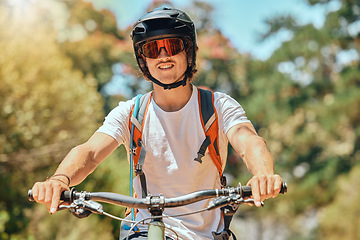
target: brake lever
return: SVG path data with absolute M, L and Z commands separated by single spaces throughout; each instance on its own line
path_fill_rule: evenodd
M 254 199 L 250 198 L 248 199 L 243 199 L 242 198 L 241 203 L 251 204 L 255 204 Z M 261 201 L 261 207 L 264 207 L 264 203 L 265 202 Z
M 235 194 L 232 194 L 228 196 L 221 196 L 209 202 L 208 208 L 206 209 L 210 210 L 216 208 L 226 207 L 225 206 L 232 208 L 231 212 L 232 211 L 236 212 L 236 211 L 240 204 L 245 203 L 251 202 L 251 200 L 252 200 L 252 204 L 254 202 L 252 199 L 249 199 L 244 200 L 244 198 L 239 195 Z
M 78 218 L 83 218 L 88 216 L 93 212 L 98 214 L 102 214 L 104 213 L 102 205 L 95 201 L 89 200 L 78 199 L 73 202 L 69 205 L 59 205 L 58 207 L 58 211 L 65 210 L 69 210 L 72 214 Z
M 82 207 L 85 208 L 85 209 L 95 213 L 103 215 L 102 214 L 104 213 L 102 204 L 99 203 L 95 201 L 91 200 L 85 200 L 81 203 L 83 204 Z
M 77 206 L 76 205 L 72 203 L 69 205 L 59 205 L 57 209 L 57 211 L 68 210 L 73 209 Z

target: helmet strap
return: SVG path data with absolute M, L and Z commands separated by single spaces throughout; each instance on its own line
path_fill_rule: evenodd
M 170 84 L 165 84 L 156 79 L 152 76 L 150 75 L 148 76 L 151 81 L 156 84 L 164 88 L 164 90 L 168 90 L 176 88 L 180 86 L 185 86 L 187 83 L 187 74 L 185 74 L 185 77 L 181 81 Z

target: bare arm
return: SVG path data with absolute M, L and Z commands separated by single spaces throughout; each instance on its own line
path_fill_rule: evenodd
M 118 147 L 118 143 L 114 138 L 102 133 L 95 133 L 87 142 L 72 149 L 64 159 L 56 170 L 55 174 L 66 174 L 70 179 L 70 187 L 81 183 L 90 173 L 92 173 L 99 164 Z M 63 183 L 69 180 L 64 176 L 59 175 L 52 179 L 35 183 L 32 190 L 34 199 L 39 203 L 45 204 L 50 213 L 54 213 L 59 205 L 60 195 L 62 191 L 69 189 L 69 186 Z
M 108 135 L 101 133 L 95 133 L 87 142 L 76 147 L 71 150 L 61 163 L 55 173 L 55 174 L 62 173 L 66 173 L 70 178 L 70 186 L 78 185 L 91 173 L 92 173 L 99 164 L 119 146 L 116 140 Z
M 274 174 L 274 170 L 273 159 L 267 146 L 265 140 L 258 135 L 252 124 L 248 123 L 242 123 L 233 127 L 228 131 L 227 136 L 231 144 L 243 160 L 249 171 L 253 176 L 247 184 L 252 186 L 253 197 L 255 201 L 255 206 L 260 206 L 260 201 L 277 196 L 281 188 L 282 178 L 278 175 Z

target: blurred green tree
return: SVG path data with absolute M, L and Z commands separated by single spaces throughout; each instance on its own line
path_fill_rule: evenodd
M 197 0 L 185 10 L 194 18 L 198 29 L 198 71 L 194 83 L 227 92 L 241 103 L 260 135 L 266 139 L 276 162 L 276 172 L 280 173 L 289 184 L 288 196 L 266 201 L 266 209 L 243 208 L 241 215 L 255 217 L 261 232 L 270 220 L 278 226 L 289 229 L 291 239 L 327 239 L 329 231 L 339 239 L 342 225 L 324 217 L 342 215 L 348 239 L 356 239 L 358 208 L 355 200 L 343 205 L 339 197 L 355 193 L 344 185 L 356 186 L 360 156 L 360 68 L 359 5 L 356 1 L 341 0 L 339 9 L 328 13 L 324 26 L 317 28 L 310 24 L 301 26 L 293 16 L 277 16 L 266 20 L 270 31 L 263 33 L 263 39 L 270 38 L 283 30 L 293 37 L 281 45 L 268 60 L 262 61 L 240 54 L 212 23 L 212 5 Z M 118 30 L 115 18 L 111 12 L 106 10 L 94 10 L 91 4 L 83 1 L 34 1 L 21 5 L 2 0 L 0 4 L 0 47 L 2 51 L 0 58 L 0 181 L 3 186 L 0 191 L 0 239 L 77 239 L 81 236 L 90 239 L 112 239 L 118 235 L 118 224 L 99 217 L 91 217 L 84 224 L 64 213 L 59 213 L 50 218 L 42 218 L 47 214 L 44 207 L 38 206 L 31 209 L 24 196 L 35 180 L 42 180 L 53 172 L 58 164 L 71 147 L 85 141 L 103 120 L 101 95 L 97 92 L 113 77 L 117 63 L 125 64 L 135 77 L 130 86 L 134 94 L 140 87 L 142 79 L 138 71 L 128 36 L 131 29 Z M 127 162 L 118 160 L 125 158 L 125 152 L 121 150 L 110 156 L 80 187 L 89 190 L 105 188 L 109 191 L 126 192 L 128 183 Z M 229 157 L 230 172 L 243 184 L 250 177 L 239 157 L 232 153 Z M 313 226 L 306 229 L 307 216 L 317 217 L 320 208 L 323 215 Z M 105 98 L 108 111 L 124 96 Z M 326 4 L 334 1 L 308 0 L 309 5 Z M 170 1 L 153 1 L 152 8 Z M 123 210 L 113 210 L 121 215 Z
M 131 42 L 129 41 L 130 29 L 118 30 L 117 23 L 114 14 L 108 10 L 94 10 L 92 3 L 78 0 L 74 1 L 66 1 L 65 10 L 69 17 L 62 20 L 63 24 L 57 30 L 58 33 L 57 38 L 59 42 L 60 48 L 73 62 L 73 68 L 79 70 L 87 77 L 96 79 L 98 90 L 102 95 L 105 104 L 104 109 L 107 114 L 116 104 L 120 99 L 124 99 L 125 95 L 116 96 L 108 94 L 104 91 L 104 87 L 120 70 L 117 63 L 122 62 L 131 72 L 135 73 L 133 78 L 134 82 L 130 83 L 127 89 L 135 92 L 138 87 L 141 77 L 137 68 L 136 61 L 133 54 Z M 134 93 L 129 94 L 131 97 Z
M 353 188 L 360 185 L 360 167 L 357 166 L 352 169 L 348 175 L 341 176 L 337 179 L 336 184 L 337 193 L 332 203 L 322 210 L 320 221 L 319 236 L 323 239 L 331 240 L 338 239 L 351 239 L 355 240 L 360 238 L 360 232 L 358 228 L 360 224 L 360 219 L 359 215 L 360 211 L 359 203 L 360 199 L 360 192 Z
M 72 68 L 72 61 L 62 53 L 56 40 L 57 35 L 53 29 L 51 21 L 45 21 L 52 17 L 48 7 L 46 3 L 28 3 L 21 5 L 1 1 L 0 6 L 0 47 L 1 51 L 0 60 L 0 120 L 0 180 L 1 184 L 0 197 L 0 239 L 27 239 L 26 228 L 29 221 L 29 204 L 26 199 L 26 191 L 32 186 L 35 181 L 42 180 L 53 173 L 54 169 L 70 148 L 81 142 L 86 140 L 102 121 L 103 117 L 101 96 L 97 91 L 97 83 L 95 79 L 90 77 L 84 77 L 83 73 Z
M 290 184 L 290 193 L 284 198 L 279 198 L 271 209 L 281 213 L 283 217 L 277 220 L 286 222 L 293 232 L 292 237 L 300 239 L 317 238 L 316 227 L 322 222 L 317 222 L 310 231 L 310 236 L 303 226 L 304 222 L 298 220 L 311 211 L 316 213 L 320 208 L 325 208 L 334 201 L 335 197 L 338 193 L 335 184 L 338 178 L 349 173 L 354 166 L 358 165 L 360 161 L 359 142 L 360 67 L 359 28 L 359 4 L 353 1 L 339 1 L 339 9 L 327 14 L 324 25 L 317 29 L 311 24 L 300 26 L 292 16 L 279 16 L 267 20 L 269 31 L 263 34 L 263 39 L 267 39 L 281 31 L 285 31 L 293 37 L 281 45 L 267 61 L 251 61 L 246 68 L 250 92 L 242 102 L 248 116 L 252 120 L 260 135 L 265 138 L 276 161 L 276 169 Z M 309 1 L 310 4 L 327 4 L 333 1 Z M 353 227 L 357 224 L 348 220 L 347 224 Z M 353 208 L 358 209 L 354 204 Z

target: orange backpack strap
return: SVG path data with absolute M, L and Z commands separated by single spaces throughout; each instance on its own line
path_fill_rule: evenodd
M 202 163 L 202 157 L 205 155 L 206 149 L 209 149 L 210 156 L 219 173 L 221 181 L 222 181 L 222 185 L 226 185 L 226 183 L 223 183 L 222 168 L 222 163 L 219 152 L 218 128 L 218 121 L 216 111 L 214 104 L 214 95 L 211 91 L 198 88 L 198 97 L 201 121 L 203 128 L 206 137 L 201 146 L 197 154 L 199 155 L 194 160 Z
M 142 196 L 143 198 L 147 196 L 147 192 L 146 181 L 145 175 L 142 169 L 144 162 L 146 153 L 146 149 L 142 145 L 142 130 L 144 126 L 144 120 L 147 113 L 148 107 L 151 101 L 152 91 L 146 94 L 139 97 L 133 108 L 131 112 L 130 122 L 129 127 L 130 125 L 131 138 L 130 136 L 131 141 L 130 145 L 131 149 L 130 149 L 132 157 L 133 166 L 136 174 L 140 177 L 140 180 L 142 188 Z M 132 181 L 132 179 L 129 180 Z
M 131 133 L 132 135 L 132 141 L 133 139 L 132 146 L 133 146 L 131 150 L 133 154 L 134 164 L 134 168 L 135 168 L 139 161 L 139 159 L 141 154 L 142 144 L 142 131 L 144 124 L 144 120 L 147 113 L 148 105 L 150 104 L 151 100 L 152 92 L 147 93 L 147 94 L 140 96 L 139 100 L 139 104 L 137 109 L 135 109 L 135 104 L 131 112 L 130 122 L 129 127 L 130 125 L 130 131 L 132 131 L 131 127 L 134 126 L 133 133 Z

